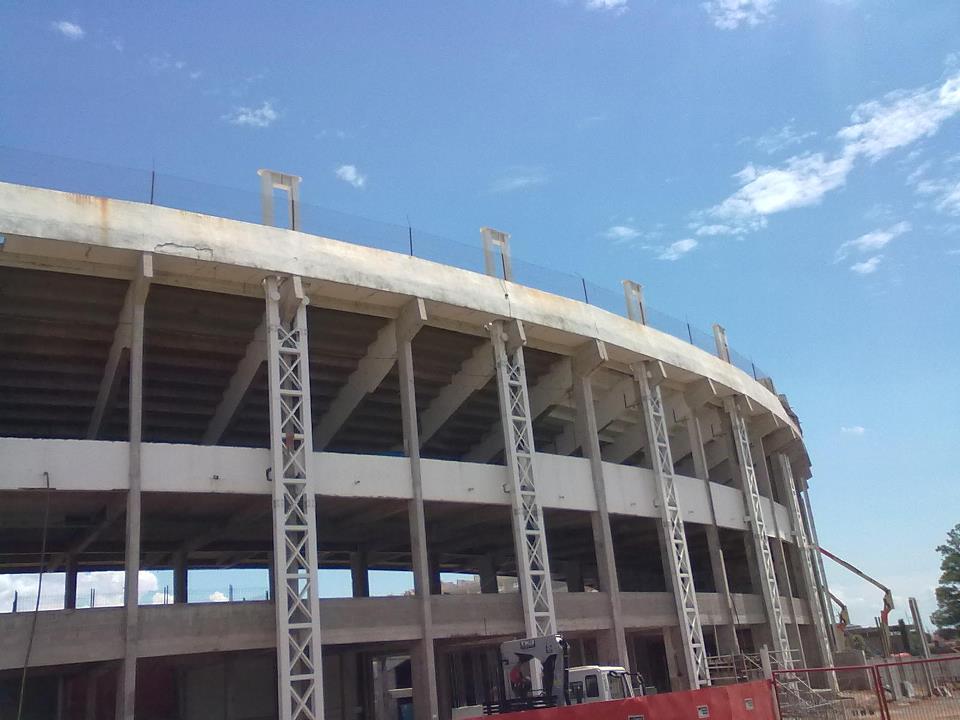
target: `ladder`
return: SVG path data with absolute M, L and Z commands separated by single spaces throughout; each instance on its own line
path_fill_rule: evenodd
M 812 553 L 817 552 L 811 545 L 807 536 L 801 513 L 797 491 L 789 459 L 783 453 L 777 453 L 776 457 L 778 463 L 783 486 L 788 499 L 792 522 L 795 529 L 795 538 L 801 558 L 805 584 L 809 591 L 808 604 L 812 613 L 819 646 L 822 656 L 822 666 L 833 666 L 826 623 L 822 610 L 820 593 L 813 564 Z
M 499 403 L 503 429 L 507 471 L 510 475 L 513 504 L 512 520 L 517 556 L 517 566 L 525 620 L 525 630 L 528 637 L 541 637 L 558 634 L 544 522 L 536 491 L 534 472 L 534 445 L 523 353 L 525 338 L 520 321 L 498 321 L 489 325 L 495 361 Z
M 709 686 L 711 681 L 683 520 L 677 499 L 673 463 L 661 390 L 658 384 L 651 388 L 645 363 L 634 366 L 634 375 L 638 386 L 651 456 L 661 513 L 661 530 L 669 561 L 669 570 L 678 611 L 687 673 L 692 689 Z
M 312 443 L 306 301 L 299 278 L 268 277 L 265 281 L 267 324 L 267 350 L 273 492 L 274 565 L 276 596 L 279 714 L 280 720 L 323 720 L 323 693 L 318 591 L 318 553 L 314 488 L 310 478 L 313 450 Z
M 793 669 L 793 661 L 790 649 L 790 642 L 782 606 L 773 560 L 762 510 L 762 505 L 745 421 L 734 398 L 725 398 L 724 404 L 731 421 L 750 527 L 752 532 L 756 554 L 760 560 L 762 577 L 762 591 L 768 613 L 768 618 L 773 638 L 774 652 L 784 658 L 785 669 Z

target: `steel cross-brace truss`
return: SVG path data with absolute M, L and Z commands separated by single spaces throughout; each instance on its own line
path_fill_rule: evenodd
M 687 675 L 692 689 L 709 686 L 711 681 L 683 519 L 677 499 L 673 462 L 661 390 L 658 384 L 651 386 L 646 363 L 633 366 L 634 376 L 638 387 L 651 454 L 656 487 L 661 508 L 661 524 L 674 594 L 680 619 L 680 627 Z
M 511 481 L 510 491 L 513 498 L 512 522 L 514 531 L 518 571 L 527 637 L 555 636 L 557 628 L 544 522 L 536 491 L 534 472 L 534 443 L 523 352 L 525 337 L 520 321 L 496 321 L 489 325 L 494 355 L 507 468 Z
M 782 453 L 777 453 L 776 458 L 783 487 L 788 498 L 792 524 L 794 528 L 795 538 L 802 560 L 802 569 L 804 577 L 804 583 L 808 589 L 808 604 L 813 617 L 818 647 L 822 656 L 821 664 L 828 667 L 833 665 L 827 628 L 827 624 L 822 611 L 819 589 L 814 569 L 812 553 L 816 552 L 816 548 L 812 547 L 807 536 L 802 519 L 797 491 L 789 459 Z
M 762 590 L 773 640 L 774 650 L 783 659 L 784 669 L 793 669 L 793 664 L 787 627 L 780 599 L 780 594 L 771 550 L 762 509 L 762 504 L 752 457 L 747 426 L 736 400 L 728 396 L 723 402 L 731 422 L 748 517 L 752 533 L 756 555 L 760 562 Z
M 306 300 L 299 277 L 283 279 L 268 277 L 265 281 L 267 333 L 267 347 L 273 491 L 274 565 L 276 594 L 279 713 L 280 720 L 322 720 L 324 714 L 319 613 L 317 536 L 314 487 L 311 476 L 313 450 L 312 443 Z

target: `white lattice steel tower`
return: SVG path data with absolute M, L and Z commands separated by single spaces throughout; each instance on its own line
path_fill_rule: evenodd
M 525 339 L 520 321 L 494 321 L 489 327 L 494 354 L 507 469 L 511 482 L 510 489 L 513 499 L 513 526 L 526 633 L 530 636 L 556 635 L 557 629 L 545 530 L 541 508 L 537 498 L 534 467 L 534 445 L 523 353 Z
M 638 364 L 634 370 L 644 417 L 661 514 L 662 539 L 666 546 L 672 588 L 681 622 L 680 627 L 687 673 L 692 689 L 710 685 L 710 675 L 684 525 L 676 494 L 673 459 L 669 439 L 660 385 L 651 386 L 646 364 Z
M 306 302 L 299 278 L 278 279 L 270 276 L 265 282 L 267 321 L 267 351 L 273 492 L 274 565 L 276 596 L 279 707 L 281 720 L 321 720 L 323 716 L 323 697 L 318 584 L 318 564 L 315 493 L 310 473 L 313 453 L 310 396 Z

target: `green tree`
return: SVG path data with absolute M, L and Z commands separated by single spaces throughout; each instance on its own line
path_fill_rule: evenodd
M 930 617 L 935 625 L 942 628 L 960 626 L 960 523 L 947 533 L 947 542 L 937 547 L 937 551 L 942 555 L 940 585 L 935 589 L 939 609 Z

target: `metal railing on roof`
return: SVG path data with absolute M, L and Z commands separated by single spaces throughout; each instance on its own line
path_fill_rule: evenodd
M 0 181 L 43 188 L 145 203 L 257 224 L 261 223 L 260 193 L 197 181 L 148 170 L 128 168 L 0 146 Z M 302 232 L 365 246 L 410 255 L 481 274 L 485 273 L 484 253 L 480 245 L 461 242 L 405 225 L 386 223 L 299 201 L 297 224 Z M 623 292 L 594 283 L 577 274 L 563 272 L 512 256 L 512 278 L 516 283 L 589 304 L 624 317 L 628 314 Z M 696 328 L 686 321 L 646 305 L 647 325 L 715 355 L 716 347 L 712 333 Z M 730 362 L 756 380 L 769 377 L 746 355 L 731 349 Z

